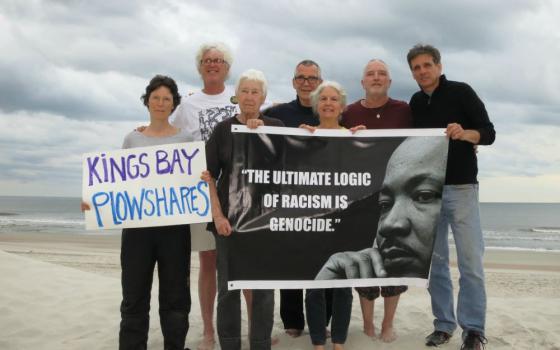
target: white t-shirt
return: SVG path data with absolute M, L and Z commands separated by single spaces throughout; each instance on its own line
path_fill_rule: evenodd
M 221 93 L 217 95 L 208 95 L 201 91 L 183 97 L 181 103 L 174 112 L 172 116 L 172 123 L 175 127 L 183 129 L 190 133 L 195 140 L 199 140 L 208 141 L 213 130 L 216 125 L 223 120 L 233 116 L 240 112 L 237 104 L 232 103 L 232 98 L 235 94 L 234 89 L 226 86 L 225 90 Z

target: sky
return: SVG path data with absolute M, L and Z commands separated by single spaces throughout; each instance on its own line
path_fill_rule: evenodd
M 369 59 L 380 58 L 389 64 L 392 76 L 391 97 L 407 101 L 418 88 L 412 77 L 406 61 L 406 53 L 415 43 L 428 43 L 440 48 L 444 73 L 449 79 L 468 82 L 484 102 L 497 133 L 496 143 L 478 148 L 480 199 L 485 202 L 560 202 L 560 64 L 560 2 L 555 0 L 385 1 L 207 1 L 164 1 L 0 0 L 0 195 L 81 196 L 82 153 L 121 148 L 123 137 L 137 126 L 146 124 L 150 118 L 139 97 L 154 74 L 171 75 L 178 83 L 182 94 L 200 90 L 201 82 L 195 66 L 195 53 L 202 43 L 220 41 L 230 46 L 234 54 L 229 83 L 248 68 L 263 70 L 269 82 L 268 101 L 287 102 L 296 97 L 291 82 L 296 63 L 304 59 L 313 59 L 321 65 L 324 79 L 339 81 L 348 92 L 349 102 L 364 96 L 360 81 L 363 68 Z

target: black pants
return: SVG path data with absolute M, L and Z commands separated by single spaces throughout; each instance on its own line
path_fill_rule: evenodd
M 191 304 L 189 279 L 190 269 L 190 227 L 185 225 L 123 229 L 121 244 L 122 287 L 123 297 L 121 305 L 121 319 L 119 337 L 119 349 L 146 349 L 148 337 L 150 301 L 154 267 L 157 261 L 159 284 L 159 307 L 160 323 L 164 340 L 164 350 L 184 349 L 186 335 L 189 327 L 188 318 Z
M 218 287 L 217 318 L 217 328 L 220 345 L 221 350 L 241 350 L 241 311 L 240 290 L 228 290 L 228 241 L 232 238 L 216 235 Z M 252 314 L 250 328 L 250 350 L 271 350 L 271 334 L 273 326 L 274 300 L 274 290 L 252 290 Z
M 294 329 L 303 330 L 305 325 L 304 310 L 303 290 L 290 289 L 292 290 L 280 290 L 280 313 L 282 321 L 284 325 L 284 329 Z M 326 325 L 328 325 L 332 314 L 332 297 L 333 289 L 325 289 L 326 297 Z
M 324 316 L 326 311 L 326 305 L 327 299 L 331 301 L 333 307 L 331 328 L 332 344 L 344 344 L 346 341 L 351 316 L 352 300 L 352 288 L 332 288 L 334 289 L 307 289 L 305 301 L 309 332 L 313 345 L 324 345 L 326 341 L 326 324 Z M 329 297 L 326 296 L 328 290 L 330 290 Z

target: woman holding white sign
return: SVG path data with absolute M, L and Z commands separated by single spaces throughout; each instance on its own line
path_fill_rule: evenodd
M 161 329 L 163 334 L 165 349 L 183 350 L 189 325 L 188 318 L 191 304 L 189 278 L 190 270 L 190 232 L 189 225 L 134 228 L 127 228 L 122 230 L 121 248 L 122 286 L 123 299 L 120 307 L 121 315 L 119 338 L 119 349 L 147 349 L 150 302 L 154 268 L 157 261 L 159 285 L 159 309 Z M 125 136 L 123 148 L 131 148 L 193 141 L 191 134 L 169 124 L 169 117 L 181 101 L 176 83 L 171 77 L 156 75 L 150 82 L 141 98 L 150 115 L 150 125 L 140 131 L 136 130 Z M 89 210 L 90 206 L 82 202 L 82 210 Z
M 311 95 L 312 109 L 318 115 L 320 121 L 318 126 L 310 126 L 303 123 L 300 127 L 313 132 L 316 128 L 325 129 L 344 129 L 339 123 L 341 115 L 344 110 L 346 103 L 346 92 L 338 83 L 330 81 L 325 81 L 315 89 Z M 315 350 L 324 350 L 327 336 L 326 328 L 327 324 L 325 319 L 326 309 L 326 298 L 329 294 L 325 294 L 326 289 L 306 289 L 306 295 L 305 302 L 308 326 L 312 343 Z M 347 337 L 352 305 L 352 292 L 351 288 L 335 288 L 332 293 L 332 304 L 331 337 L 334 350 L 342 350 Z M 354 131 L 366 128 L 362 126 L 351 129 Z
M 212 229 L 216 236 L 217 251 L 218 287 L 217 327 L 221 350 L 237 350 L 241 348 L 241 325 L 240 294 L 239 290 L 228 290 L 227 281 L 227 241 L 234 232 L 231 225 L 226 216 L 229 208 L 229 179 L 233 161 L 232 156 L 233 143 L 231 129 L 232 125 L 246 125 L 251 128 L 255 128 L 261 125 L 272 126 L 283 126 L 282 121 L 264 116 L 260 113 L 260 108 L 265 99 L 267 90 L 267 83 L 263 73 L 252 69 L 241 74 L 236 86 L 236 96 L 239 103 L 240 113 L 217 124 L 211 136 L 206 145 L 206 151 L 208 170 L 203 173 L 203 179 L 209 182 L 212 206 L 213 225 Z M 271 348 L 271 334 L 273 323 L 274 295 L 272 290 L 253 290 L 250 317 L 250 349 L 255 350 L 266 350 Z M 217 185 L 215 179 L 218 179 Z

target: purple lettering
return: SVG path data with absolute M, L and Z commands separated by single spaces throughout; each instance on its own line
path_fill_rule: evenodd
M 147 153 L 141 153 L 138 158 L 139 160 L 139 164 L 143 165 L 145 169 L 146 170 L 142 173 L 140 173 L 140 177 L 144 178 L 148 176 L 150 172 L 150 168 L 148 164 L 144 162 L 144 159 L 147 155 Z
M 99 157 L 96 156 L 92 162 L 92 158 L 88 157 L 87 160 L 88 171 L 89 177 L 89 183 L 88 187 L 93 185 L 93 176 L 95 176 L 96 177 L 98 182 L 101 183 L 101 179 L 98 173 L 97 172 L 96 167 L 99 160 Z
M 156 165 L 157 174 L 165 174 L 170 172 L 170 165 L 168 161 L 167 162 L 168 153 L 162 150 L 158 150 L 157 152 L 156 150 L 156 161 L 157 167 Z M 161 167 L 162 163 L 163 163 L 164 168 Z
M 103 167 L 104 175 L 104 181 L 102 182 L 108 182 L 108 175 L 107 160 L 105 158 L 105 153 L 101 154 Z
M 181 170 L 181 173 L 184 173 L 184 170 L 181 163 L 181 159 L 180 154 L 176 148 L 174 151 L 173 149 L 173 158 L 170 171 L 170 174 L 173 174 L 175 167 L 175 165 L 178 165 Z
M 119 169 L 119 165 L 115 159 L 111 158 L 109 160 L 110 166 L 111 172 L 110 170 L 111 178 L 111 183 L 115 183 L 115 170 L 120 176 L 121 181 L 126 181 L 126 167 L 125 160 L 122 156 L 120 159 L 121 164 Z
M 199 153 L 199 148 L 195 149 L 193 153 L 189 155 L 184 149 L 181 149 L 181 152 L 188 162 L 187 173 L 188 175 L 192 175 L 191 166 L 192 159 Z
M 135 163 L 132 160 L 136 158 L 136 154 L 131 154 L 126 157 L 127 168 L 126 166 L 127 174 L 129 179 L 134 179 L 138 177 L 139 175 L 139 166 L 135 164 L 131 165 L 131 163 Z

